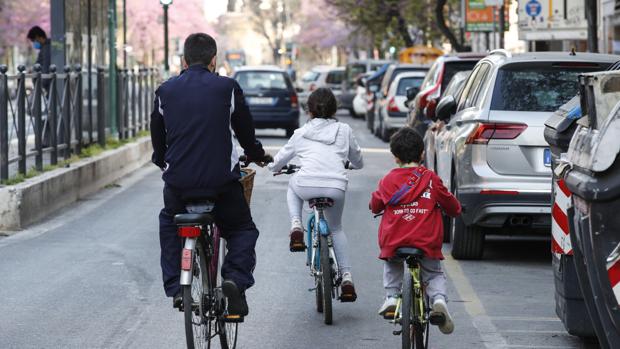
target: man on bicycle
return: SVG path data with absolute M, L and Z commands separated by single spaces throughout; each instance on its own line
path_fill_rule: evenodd
M 182 238 L 178 236 L 174 215 L 185 212 L 185 204 L 191 199 L 209 199 L 215 201 L 215 221 L 227 243 L 228 250 L 221 271 L 224 281 L 222 287 L 228 299 L 228 312 L 232 315 L 247 316 L 248 310 L 244 292 L 254 284 L 253 273 L 255 265 L 255 246 L 259 233 L 254 223 L 239 180 L 240 174 L 239 157 L 234 139 L 235 134 L 249 160 L 263 165 L 272 158 L 264 152 L 261 142 L 256 140 L 252 117 L 245 102 L 243 92 L 237 82 L 232 79 L 215 74 L 217 46 L 213 37 L 203 33 L 195 33 L 187 37 L 184 44 L 183 70 L 181 74 L 166 81 L 157 89 L 151 119 L 151 136 L 154 151 L 152 161 L 163 170 L 164 190 L 164 206 L 159 215 L 160 227 L 161 263 L 164 287 L 167 297 L 173 297 L 173 306 L 180 309 L 182 301 L 179 276 L 181 268 Z

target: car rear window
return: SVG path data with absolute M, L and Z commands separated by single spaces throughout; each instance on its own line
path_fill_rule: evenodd
M 308 72 L 307 72 L 303 75 L 302 80 L 304 82 L 312 82 L 317 80 L 320 74 L 318 72 L 310 71 Z
M 341 84 L 344 78 L 344 71 L 330 71 L 327 76 L 326 79 L 326 83 L 333 84 Z
M 354 85 L 355 81 L 358 76 L 358 75 L 362 74 L 366 72 L 366 66 L 362 64 L 351 64 L 347 66 L 347 79 L 350 85 Z
M 499 70 L 494 89 L 491 105 L 491 110 L 522 111 L 534 111 L 549 112 L 554 111 L 574 97 L 578 91 L 578 75 L 583 72 L 600 70 L 605 67 L 595 68 L 589 67 L 585 65 L 572 67 L 569 63 L 531 65 L 527 66 L 521 64 L 513 68 L 508 66 Z
M 248 71 L 246 72 L 239 72 L 236 77 L 236 79 L 244 90 L 269 89 L 287 90 L 288 89 L 284 74 L 280 72 L 256 71 Z
M 467 71 L 472 70 L 478 61 L 457 61 L 453 62 L 445 62 L 445 69 L 442 82 L 442 91 L 445 91 L 445 89 L 455 74 L 461 71 Z
M 402 78 L 399 82 L 396 93 L 396 95 L 406 95 L 407 88 L 408 89 L 412 87 L 420 87 L 423 81 L 423 77 L 412 77 L 410 78 Z

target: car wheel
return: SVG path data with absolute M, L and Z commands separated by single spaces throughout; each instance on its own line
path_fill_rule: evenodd
M 478 227 L 474 225 L 467 226 L 464 221 L 461 215 L 451 219 L 451 235 L 452 249 L 451 254 L 454 259 L 481 259 L 483 254 L 485 237 L 483 231 Z M 458 190 L 455 183 L 455 195 L 458 199 Z
M 286 136 L 287 138 L 291 138 L 293 136 L 294 132 L 297 129 L 294 127 L 290 127 L 286 129 Z
M 373 129 L 373 116 L 371 112 L 367 112 L 366 115 L 366 121 L 368 130 L 372 131 Z
M 380 137 L 384 142 L 388 142 L 390 137 L 390 130 L 386 128 L 384 123 L 382 123 L 381 126 Z
M 380 132 L 381 120 L 382 122 L 380 114 L 378 116 L 375 112 L 375 117 L 376 115 L 373 125 L 373 134 L 378 137 L 380 136 Z
M 357 118 L 357 116 L 354 109 L 353 108 L 349 108 L 351 109 L 348 109 L 349 113 L 352 118 Z

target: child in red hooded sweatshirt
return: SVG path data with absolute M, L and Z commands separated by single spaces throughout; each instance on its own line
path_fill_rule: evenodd
M 461 211 L 461 206 L 457 199 L 446 189 L 441 180 L 434 172 L 419 165 L 423 158 L 424 146 L 422 137 L 412 128 L 404 127 L 391 136 L 390 149 L 399 167 L 392 170 L 379 181 L 378 189 L 371 195 L 370 208 L 374 214 L 384 212 L 379 229 L 380 258 L 384 260 L 383 282 L 386 293 L 386 299 L 379 311 L 380 316 L 395 311 L 397 300 L 400 295 L 404 270 L 404 261 L 395 257 L 395 250 L 401 247 L 414 247 L 424 252 L 424 257 L 421 261 L 422 279 L 432 306 L 432 313 L 442 314 L 445 320 L 438 328 L 447 335 L 453 331 L 454 326 L 446 305 L 446 279 L 441 267 L 443 234 L 442 209 L 448 216 L 458 216 Z

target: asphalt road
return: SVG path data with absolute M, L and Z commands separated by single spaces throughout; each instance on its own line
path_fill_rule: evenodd
M 155 168 L 147 167 L 118 183 L 66 209 L 56 217 L 9 237 L 0 238 L 0 348 L 184 348 L 183 316 L 171 308 L 171 301 L 164 296 L 160 276 L 157 214 L 162 205 L 160 174 Z M 255 274 L 257 285 L 247 292 L 251 314 L 240 327 L 239 348 L 398 348 L 401 339 L 391 334 L 395 328 L 375 314 L 382 301 L 382 265 L 378 259 L 377 234 L 378 220 L 373 219 L 366 208 L 369 197 L 378 180 L 394 164 L 386 145 L 369 134 L 361 121 L 342 115 L 339 119 L 352 125 L 365 152 L 366 169 L 351 172 L 343 226 L 349 238 L 354 275 L 359 297 L 356 303 L 334 304 L 334 325 L 326 326 L 314 308 L 314 295 L 307 290 L 314 285 L 302 255 L 288 252 L 288 221 L 285 198 L 288 177 L 271 177 L 265 170 L 258 170 L 252 205 L 254 219 L 261 232 L 257 248 L 258 262 Z M 554 312 L 554 289 L 548 241 L 529 241 L 504 239 L 489 241 L 483 260 L 462 262 L 447 258 L 443 264 L 449 280 L 450 307 L 457 327 L 452 335 L 446 336 L 432 328 L 430 348 L 588 348 L 592 347 L 567 334 Z M 273 154 L 286 141 L 279 132 L 261 131 L 260 136 Z M 448 243 L 443 247 L 448 257 L 450 248 Z

